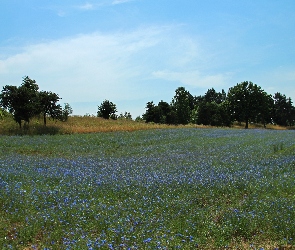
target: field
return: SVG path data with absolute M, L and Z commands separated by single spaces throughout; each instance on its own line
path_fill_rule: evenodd
M 295 130 L 231 129 L 165 128 L 167 129 L 140 130 L 129 132 L 122 131 L 103 133 L 27 136 L 0 136 L 0 243 L 1 249 L 178 249 L 290 249 L 295 246 Z

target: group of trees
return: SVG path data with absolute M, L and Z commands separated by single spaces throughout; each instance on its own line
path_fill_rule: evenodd
M 191 123 L 216 126 L 229 126 L 235 121 L 240 123 L 244 122 L 247 129 L 250 122 L 259 123 L 265 125 L 269 123 L 285 126 L 295 126 L 295 110 L 291 98 L 287 98 L 284 94 L 277 92 L 273 96 L 268 94 L 259 86 L 248 81 L 244 81 L 229 89 L 227 93 L 223 90 L 217 93 L 213 88 L 209 89 L 204 95 L 196 96 L 191 95 L 183 86 L 176 89 L 175 94 L 170 103 L 160 101 L 157 106 L 153 101 L 147 103 L 146 107 L 146 111 L 141 118 L 147 122 L 170 124 L 186 124 Z M 29 123 L 32 118 L 36 116 L 42 116 L 45 126 L 47 117 L 60 120 L 65 121 L 72 112 L 70 105 L 66 103 L 64 109 L 58 103 L 61 98 L 55 93 L 48 91 L 40 91 L 36 81 L 25 76 L 20 87 L 8 85 L 4 86 L 0 96 L 0 119 L 10 113 L 21 128 L 23 121 Z M 117 109 L 116 105 L 108 100 L 104 100 L 98 108 L 97 116 L 106 119 L 118 119 L 116 118 L 132 119 L 131 114 L 126 112 L 118 116 L 116 115 Z
M 68 116 L 72 113 L 72 109 L 69 104 L 65 104 L 65 106 L 63 109 L 58 103 L 61 98 L 55 93 L 48 91 L 39 91 L 39 87 L 36 83 L 36 81 L 31 79 L 27 76 L 23 78 L 22 85 L 18 87 L 16 86 L 8 85 L 4 86 L 0 95 L 0 107 L 2 107 L 1 113 L 8 112 L 12 115 L 14 120 L 18 123 L 21 129 L 22 121 L 29 123 L 33 117 L 42 115 L 44 124 L 45 126 L 47 117 L 64 121 L 68 119 Z
M 161 100 L 156 106 L 153 102 L 148 102 L 146 106 L 146 111 L 142 118 L 147 122 L 174 124 L 185 124 L 192 123 L 216 126 L 229 126 L 235 121 L 240 122 L 245 122 L 245 127 L 248 128 L 249 122 L 260 123 L 265 125 L 269 123 L 285 126 L 294 126 L 295 122 L 295 110 L 291 98 L 287 98 L 285 95 L 278 92 L 273 96 L 268 94 L 259 86 L 248 81 L 244 81 L 229 89 L 227 94 L 223 89 L 222 92 L 217 92 L 212 88 L 207 91 L 205 95 L 197 96 L 193 96 L 183 87 L 176 88 L 175 95 L 170 104 Z

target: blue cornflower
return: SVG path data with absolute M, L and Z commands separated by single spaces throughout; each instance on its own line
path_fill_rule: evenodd
M 144 243 L 148 243 L 153 239 L 150 238 L 148 238 L 143 241 Z

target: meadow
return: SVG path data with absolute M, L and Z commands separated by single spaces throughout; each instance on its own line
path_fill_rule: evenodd
M 28 136 L 0 136 L 0 246 L 4 249 L 166 249 L 287 249 L 295 246 L 295 130 L 287 130 L 204 128 L 167 128 L 161 129 L 98 133 Z

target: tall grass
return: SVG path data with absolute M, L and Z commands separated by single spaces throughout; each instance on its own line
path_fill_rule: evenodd
M 56 120 L 48 119 L 47 126 L 43 126 L 42 119 L 35 118 L 28 124 L 24 124 L 22 129 L 19 128 L 18 124 L 15 123 L 11 117 L 7 117 L 0 121 L 0 134 L 11 135 L 37 135 L 48 134 L 52 135 L 57 134 L 66 134 L 89 133 L 103 132 L 124 131 L 132 131 L 152 129 L 166 128 L 187 127 L 193 127 L 196 125 L 177 126 L 162 124 L 139 122 L 131 120 L 125 119 L 111 120 L 113 119 L 107 120 L 102 118 L 94 117 L 86 117 L 74 116 L 69 118 L 66 122 Z
M 107 120 L 102 118 L 94 117 L 90 117 L 72 116 L 65 122 L 49 119 L 47 121 L 47 126 L 43 126 L 43 120 L 40 118 L 35 118 L 28 124 L 24 124 L 22 129 L 19 128 L 18 124 L 15 123 L 11 117 L 5 117 L 4 119 L 0 119 L 0 134 L 5 135 L 42 135 L 47 134 L 51 135 L 60 134 L 71 134 L 92 133 L 103 132 L 126 131 L 132 131 L 153 129 L 176 128 L 186 128 L 190 127 L 199 128 L 207 128 L 211 126 L 195 125 L 196 124 L 181 125 L 173 125 L 139 122 L 131 120 L 125 119 L 111 120 L 113 119 Z M 274 125 L 267 125 L 268 129 L 284 130 L 289 129 L 295 129 L 291 127 L 288 128 L 280 126 Z M 249 124 L 249 128 L 263 128 L 263 125 L 259 124 Z M 244 128 L 245 125 L 243 124 L 234 123 L 232 128 Z

